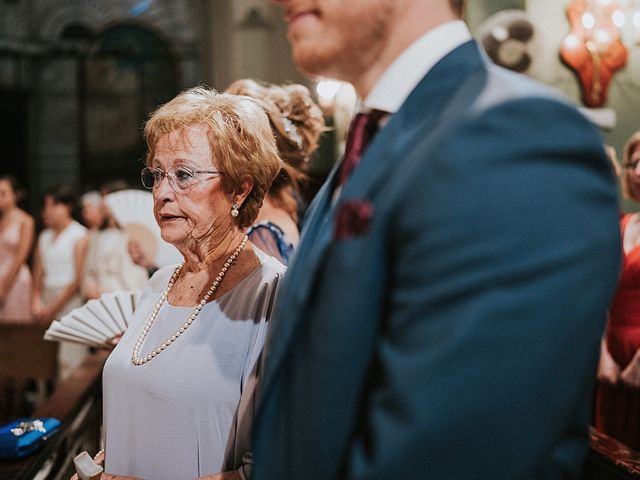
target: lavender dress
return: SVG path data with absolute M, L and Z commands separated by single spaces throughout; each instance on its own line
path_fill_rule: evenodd
M 278 261 L 256 250 L 261 265 L 232 290 L 206 305 L 192 325 L 168 348 L 148 363 L 140 366 L 132 366 L 131 357 L 134 346 L 159 297 L 164 290 L 175 267 L 166 267 L 158 271 L 147 283 L 133 321 L 106 363 L 103 378 L 106 472 L 157 480 L 180 480 L 218 473 L 223 470 L 225 451 L 232 445 L 249 445 L 249 439 L 237 439 L 235 415 L 242 393 L 252 381 L 250 374 L 261 352 L 277 284 L 286 269 Z M 192 312 L 192 307 L 177 307 L 164 303 L 140 353 L 142 357 L 174 333 Z

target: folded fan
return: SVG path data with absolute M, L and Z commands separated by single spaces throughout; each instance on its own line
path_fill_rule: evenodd
M 153 213 L 153 196 L 150 192 L 132 189 L 114 192 L 105 196 L 105 202 L 117 223 L 126 231 L 130 239 L 135 240 L 148 257 L 154 259 L 154 263 L 158 267 L 179 263 L 182 259 L 178 251 L 170 244 L 162 240 L 158 226 Z
M 108 341 L 124 332 L 132 319 L 141 293 L 140 291 L 117 291 L 104 294 L 100 298 L 90 300 L 82 306 L 73 310 L 58 320 L 54 320 L 44 334 L 44 340 L 79 343 L 91 346 L 108 346 Z

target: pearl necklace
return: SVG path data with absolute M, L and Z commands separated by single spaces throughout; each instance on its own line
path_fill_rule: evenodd
M 149 354 L 143 357 L 138 356 L 142 347 L 151 328 L 155 321 L 162 306 L 165 302 L 170 292 L 184 265 L 184 262 L 176 268 L 169 282 L 167 287 L 161 295 L 142 331 L 134 347 L 131 359 L 133 365 L 141 366 L 154 358 L 176 341 L 188 328 L 196 318 L 211 296 L 218 288 L 227 271 L 239 254 L 244 248 L 248 240 L 248 236 L 246 234 L 239 245 L 226 261 L 209 289 L 199 304 L 194 307 L 193 311 L 185 323 L 172 335 L 156 348 Z

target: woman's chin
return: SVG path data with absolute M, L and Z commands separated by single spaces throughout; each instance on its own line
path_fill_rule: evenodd
M 163 226 L 161 229 L 161 237 L 164 241 L 177 247 L 185 241 L 188 237 L 188 232 L 185 232 L 183 228 L 167 227 Z

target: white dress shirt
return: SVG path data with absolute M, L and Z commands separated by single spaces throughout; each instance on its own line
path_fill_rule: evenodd
M 390 119 L 391 115 L 397 112 L 413 90 L 435 64 L 456 48 L 472 38 L 468 28 L 462 20 L 457 20 L 442 24 L 427 32 L 419 38 L 397 57 L 383 73 L 364 100 L 360 102 L 356 109 L 357 112 L 367 112 L 373 109 L 381 110 L 390 113 L 379 121 L 379 126 L 384 126 Z M 342 190 L 341 186 L 337 186 L 334 190 L 332 197 L 332 204 L 335 204 Z
M 418 39 L 396 58 L 384 72 L 362 103 L 361 110 L 379 109 L 393 114 L 397 112 L 407 98 L 421 80 L 436 63 L 456 48 L 472 38 L 466 25 L 461 19 L 443 24 L 429 31 Z

